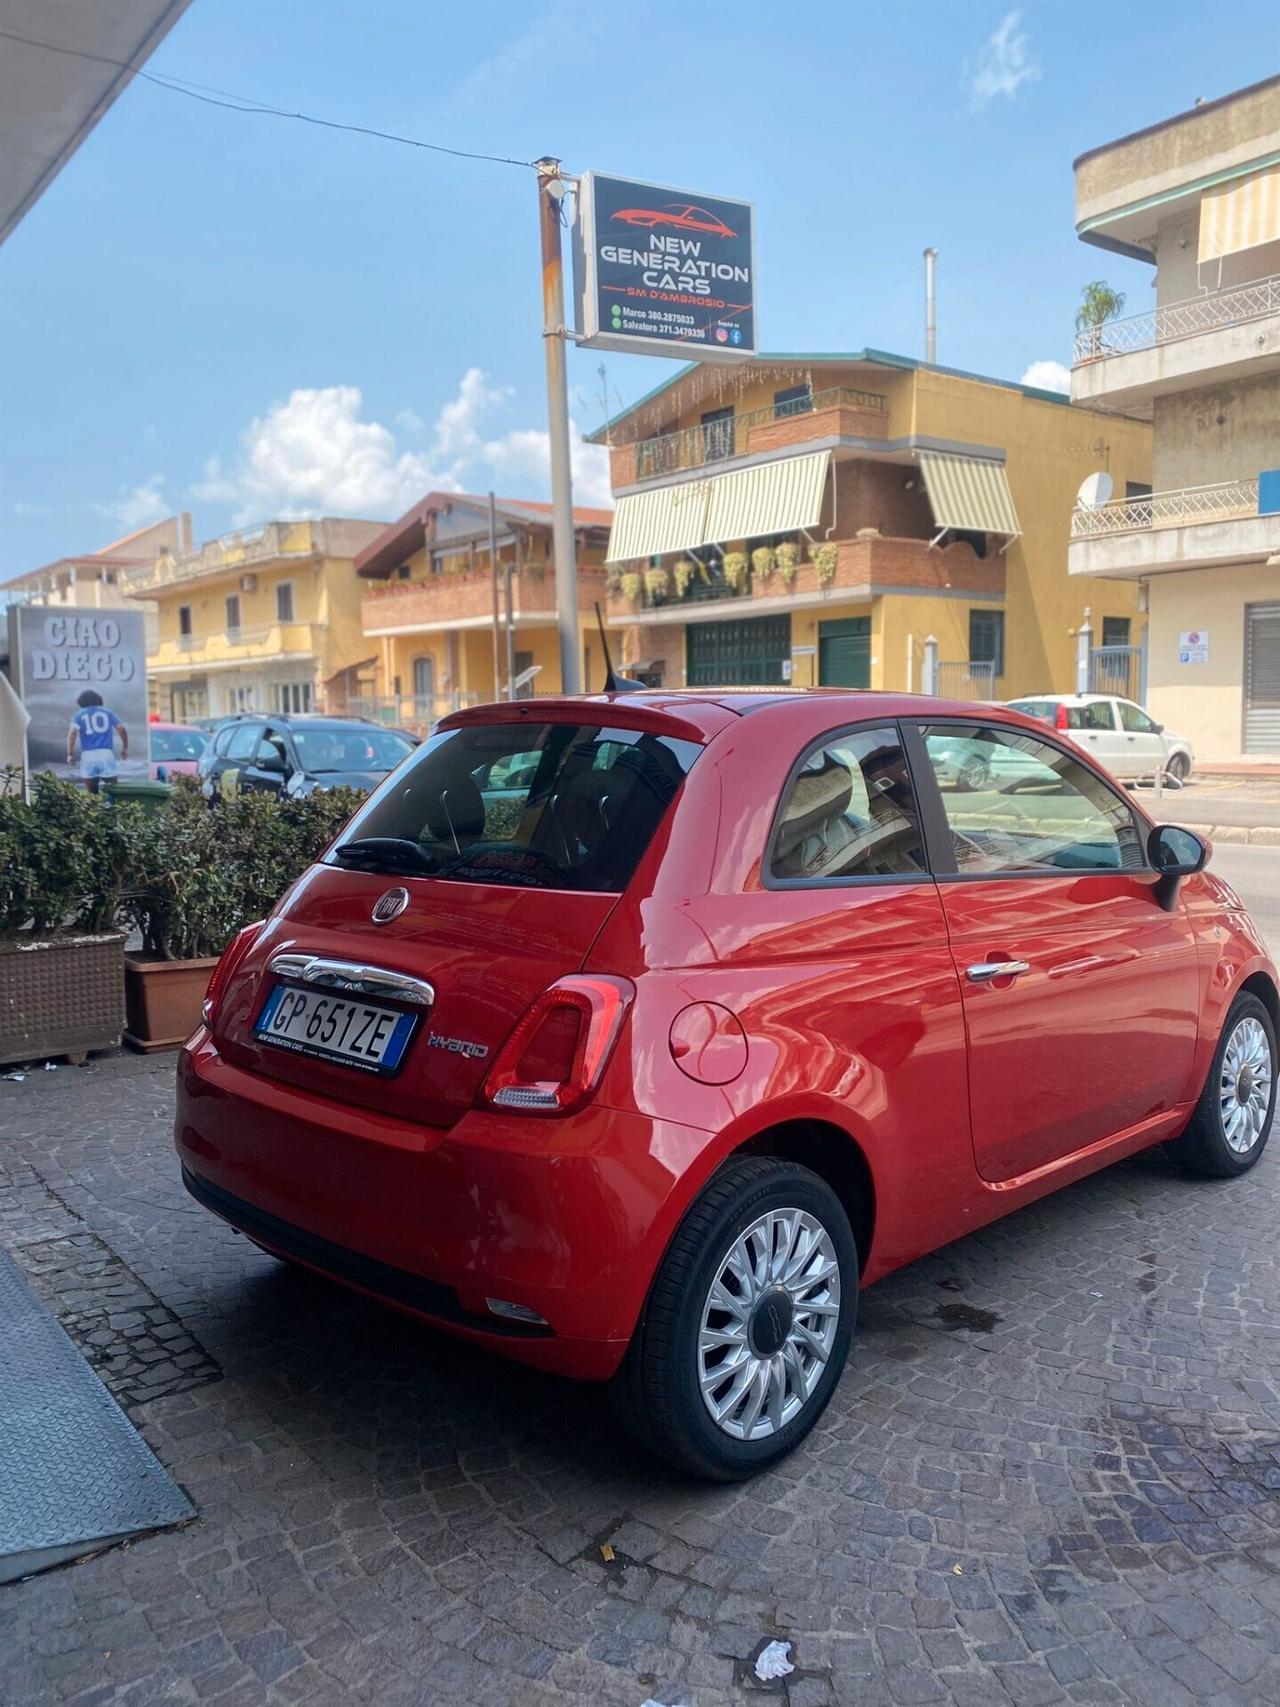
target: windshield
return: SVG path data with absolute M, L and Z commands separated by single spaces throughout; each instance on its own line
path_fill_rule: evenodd
M 152 727 L 149 732 L 150 742 L 150 755 L 152 762 L 194 762 L 200 759 L 208 744 L 206 736 L 200 731 L 190 728 L 167 729 Z
M 292 731 L 295 745 L 304 771 L 312 775 L 340 772 L 386 772 L 394 768 L 412 749 L 412 743 L 391 731 L 358 724 L 305 727 L 294 725 Z
M 381 790 L 353 820 L 329 861 L 350 867 L 508 886 L 612 892 L 623 890 L 700 748 L 698 744 L 634 729 L 553 723 L 472 724 L 432 736 L 394 785 Z

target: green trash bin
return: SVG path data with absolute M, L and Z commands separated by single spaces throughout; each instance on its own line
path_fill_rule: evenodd
M 166 783 L 148 780 L 116 779 L 106 782 L 104 790 L 107 798 L 114 803 L 130 803 L 139 805 L 150 816 L 166 807 L 174 792 L 173 787 Z

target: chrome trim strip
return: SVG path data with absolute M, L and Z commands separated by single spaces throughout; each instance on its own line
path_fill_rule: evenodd
M 426 980 L 358 962 L 314 956 L 304 953 L 279 953 L 272 958 L 268 967 L 270 973 L 306 983 L 375 996 L 388 996 L 422 1007 L 431 1007 L 435 1000 L 435 988 Z

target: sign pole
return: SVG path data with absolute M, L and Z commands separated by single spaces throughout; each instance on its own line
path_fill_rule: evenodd
M 545 358 L 548 394 L 549 443 L 553 508 L 553 546 L 562 693 L 575 694 L 581 691 L 580 644 L 576 563 L 573 520 L 565 338 L 563 264 L 561 234 L 561 206 L 565 189 L 558 160 L 547 156 L 537 161 L 542 265 Z

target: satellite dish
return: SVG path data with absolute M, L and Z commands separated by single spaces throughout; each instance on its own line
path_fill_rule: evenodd
M 1104 470 L 1089 475 L 1082 483 L 1077 493 L 1077 503 L 1080 508 L 1091 509 L 1107 504 L 1113 495 L 1114 484 L 1111 476 Z

